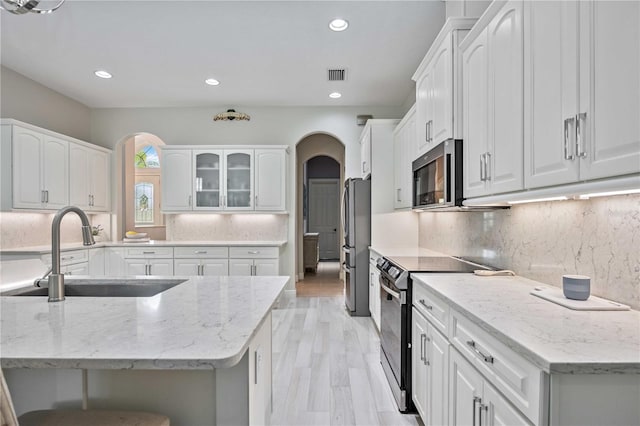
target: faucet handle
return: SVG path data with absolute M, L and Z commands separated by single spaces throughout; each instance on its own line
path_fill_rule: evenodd
M 48 281 L 47 277 L 52 273 L 52 267 L 50 267 L 47 271 L 42 277 L 43 278 L 38 278 L 34 280 L 34 286 L 37 287 L 47 287 L 48 285 Z M 43 283 L 41 282 L 46 282 L 47 284 L 47 286 L 40 285 Z

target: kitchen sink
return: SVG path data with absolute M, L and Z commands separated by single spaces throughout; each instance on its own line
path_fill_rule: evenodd
M 161 280 L 145 279 L 87 279 L 85 280 L 68 280 L 65 284 L 65 296 L 70 297 L 150 297 L 165 291 L 187 280 L 181 279 L 165 279 Z M 0 295 L 5 296 L 48 296 L 48 288 L 44 287 L 26 287 L 5 292 Z

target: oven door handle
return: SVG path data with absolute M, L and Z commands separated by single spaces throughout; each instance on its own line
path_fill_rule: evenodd
M 393 290 L 381 282 L 380 281 L 380 285 L 382 289 L 384 289 L 385 292 L 389 294 L 393 297 L 397 299 L 401 299 L 401 295 L 400 292 L 397 292 Z

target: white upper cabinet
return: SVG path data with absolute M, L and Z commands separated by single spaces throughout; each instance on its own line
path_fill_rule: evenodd
M 224 155 L 222 150 L 193 150 L 193 178 L 194 185 L 192 198 L 194 210 L 219 210 L 223 208 L 224 194 L 223 184 L 224 180 L 224 172 L 223 161 Z M 190 169 L 191 161 L 188 165 Z
M 507 3 L 496 16 L 489 26 L 488 38 L 489 52 L 489 148 L 486 161 L 486 179 L 491 185 L 492 193 L 502 193 L 523 189 L 523 39 L 523 1 L 514 0 Z
M 360 139 L 360 147 L 361 169 L 361 175 L 362 179 L 368 179 L 371 175 L 372 152 L 371 127 L 365 125 L 365 129 L 364 129 Z
M 163 154 L 162 181 L 162 204 L 161 208 L 162 212 L 185 211 L 284 211 L 286 206 L 286 148 L 281 146 L 266 146 L 256 149 L 243 147 L 239 149 L 228 146 L 208 146 L 170 147 L 164 146 L 162 150 Z
M 110 211 L 110 159 L 111 151 L 67 136 L 11 119 L 3 119 L 1 126 L 2 132 L 1 163 L 1 205 L 3 210 L 20 209 L 49 210 L 57 210 L 68 205 L 75 205 L 85 210 L 105 212 Z
M 598 1 L 579 3 L 580 60 L 578 124 L 576 147 L 576 155 L 580 160 L 580 180 L 587 180 L 640 172 L 640 1 Z
M 192 186 L 192 151 L 189 149 L 162 149 L 161 186 L 162 197 L 161 200 L 161 209 L 164 211 L 187 211 L 192 210 L 193 201 Z
M 464 112 L 464 193 L 466 198 L 521 190 L 523 186 L 523 23 L 522 1 L 510 1 L 503 4 L 484 28 L 475 29 L 464 44 L 462 58 L 464 66 L 463 74 Z
M 463 82 L 464 128 L 463 153 L 464 171 L 463 176 L 465 197 L 471 197 L 483 195 L 487 192 L 484 176 L 484 155 L 487 151 L 488 125 L 488 58 L 487 31 L 485 28 L 463 52 Z
M 108 152 L 92 148 L 82 145 L 71 143 L 69 151 L 70 195 L 70 204 L 75 205 L 87 211 L 110 211 L 110 156 Z
M 286 209 L 285 203 L 286 197 L 286 155 L 285 151 L 281 149 L 255 149 L 255 210 L 281 211 Z
M 412 161 L 417 157 L 416 144 L 416 131 L 415 127 L 416 119 L 416 109 L 414 105 L 409 111 L 395 129 L 393 137 L 394 151 L 394 207 L 396 210 L 401 209 L 407 209 L 412 207 Z
M 69 142 L 48 135 L 14 125 L 11 131 L 12 148 L 13 154 L 12 160 L 13 164 L 9 169 L 13 171 L 13 208 L 42 209 L 51 209 L 56 210 L 69 204 L 69 161 L 68 154 Z
M 224 170 L 225 171 L 224 180 L 226 187 L 225 195 L 223 197 L 223 208 L 226 210 L 254 210 L 254 166 L 253 162 L 254 150 L 224 150 L 225 165 Z
M 475 22 L 476 18 L 449 18 L 445 24 L 412 78 L 416 83 L 416 135 L 417 151 L 416 156 L 423 154 L 444 140 L 453 138 L 460 139 L 462 131 L 461 102 L 461 73 L 459 44 Z
M 525 12 L 526 25 L 525 42 L 525 181 L 527 188 L 536 188 L 640 172 L 640 2 L 589 2 L 559 1 L 554 2 L 527 2 Z

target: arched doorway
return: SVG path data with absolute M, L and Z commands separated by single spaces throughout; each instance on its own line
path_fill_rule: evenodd
M 316 183 L 321 192 L 328 191 L 334 194 L 337 199 L 333 200 L 339 213 L 342 188 L 341 182 L 344 180 L 345 146 L 334 136 L 323 133 L 316 133 L 307 136 L 300 140 L 296 147 L 296 278 L 301 281 L 305 278 L 304 255 L 304 235 L 310 226 L 309 218 L 313 219 L 313 214 L 309 215 L 309 207 L 314 208 L 309 202 L 309 161 L 311 161 L 311 167 L 318 166 L 323 170 L 317 174 L 329 173 L 326 181 L 322 182 L 323 177 L 317 177 Z M 342 230 L 338 223 L 335 234 L 336 246 L 342 239 Z M 338 267 L 341 254 L 339 248 L 337 256 L 329 251 L 324 255 L 333 259 L 338 258 L 336 263 Z M 337 191 L 328 188 L 337 185 Z M 337 173 L 335 173 L 334 164 L 337 164 Z M 334 272 L 338 274 L 339 268 Z M 324 187 L 322 183 L 327 183 Z
M 160 147 L 166 144 L 157 136 L 147 133 L 137 133 L 124 138 L 116 146 L 116 185 L 121 190 L 116 192 L 116 204 L 113 209 L 118 212 L 118 220 L 116 226 L 116 235 L 118 239 L 123 238 L 126 231 L 146 232 L 152 240 L 165 240 L 166 236 L 164 218 L 160 211 L 162 153 Z

